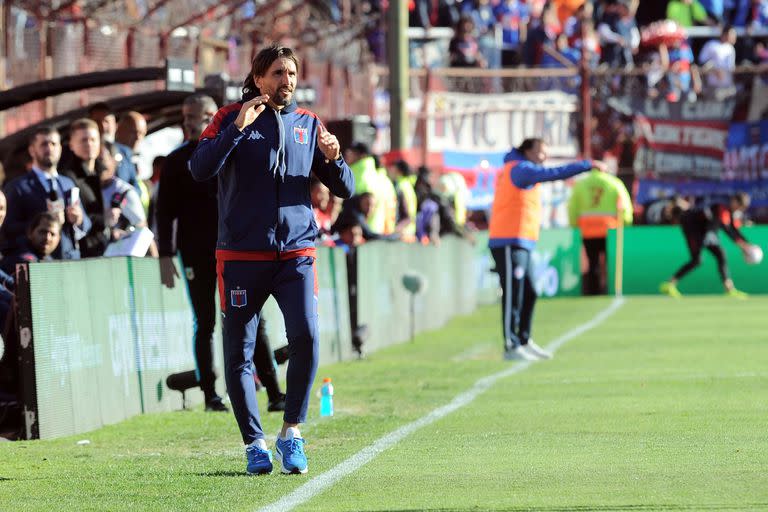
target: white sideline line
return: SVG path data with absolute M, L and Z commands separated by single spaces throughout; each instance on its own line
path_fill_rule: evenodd
M 378 455 L 391 447 L 412 433 L 430 424 L 467 405 L 499 380 L 518 373 L 528 368 L 533 363 L 526 361 L 522 361 L 506 369 L 478 380 L 472 388 L 458 395 L 448 404 L 438 408 L 420 419 L 405 425 L 379 439 L 371 445 L 366 447 L 331 469 L 313 478 L 289 494 L 275 502 L 258 509 L 258 512 L 285 512 L 305 503 L 346 476 L 352 473 L 372 460 Z M 610 305 L 589 321 L 573 329 L 551 342 L 546 348 L 554 352 L 570 340 L 599 325 L 624 304 L 624 298 L 616 297 Z

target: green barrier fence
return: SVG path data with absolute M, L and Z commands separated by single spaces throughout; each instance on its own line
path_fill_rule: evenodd
M 689 260 L 689 253 L 681 229 L 677 226 L 637 226 L 624 229 L 623 274 L 623 294 L 658 294 L 661 282 L 669 279 L 679 267 Z M 765 261 L 760 265 L 746 265 L 738 247 L 721 231 L 720 237 L 736 287 L 749 293 L 760 294 L 768 293 L 768 273 Z M 723 292 L 714 257 L 705 250 L 702 254 L 702 265 L 683 278 L 678 286 L 682 294 L 710 294 Z M 610 293 L 615 293 L 616 241 L 616 232 L 611 230 L 607 239 L 608 273 Z M 741 230 L 751 243 L 759 244 L 768 253 L 768 226 L 754 226 Z
M 357 249 L 358 324 L 367 325 L 370 333 L 365 349 L 369 351 L 394 343 L 411 339 L 411 299 L 415 310 L 415 332 L 440 327 L 453 315 L 473 311 L 477 299 L 474 270 L 472 264 L 474 256 L 472 246 L 464 241 L 451 237 L 445 237 L 439 246 L 382 242 L 367 243 Z M 414 274 L 422 277 L 426 285 L 423 291 L 413 296 L 407 291 L 403 283 L 403 276 Z
M 146 258 L 105 258 L 77 261 L 38 263 L 20 267 L 17 293 L 22 389 L 26 438 L 52 438 L 84 432 L 143 413 L 181 409 L 181 394 L 166 388 L 165 379 L 171 374 L 194 369 L 193 340 L 193 318 L 183 279 L 173 290 L 161 286 L 158 261 Z M 366 343 L 366 352 L 410 338 L 411 296 L 403 286 L 402 276 L 413 272 L 425 278 L 428 286 L 414 298 L 416 332 L 439 327 L 456 314 L 472 312 L 478 298 L 477 273 L 474 266 L 478 251 L 464 240 L 445 238 L 439 247 L 396 243 L 371 243 L 358 248 L 358 321 L 369 325 L 371 334 Z M 340 249 L 319 248 L 317 263 L 321 343 L 320 364 L 350 359 L 356 355 L 352 351 L 346 254 Z M 285 322 L 275 302 L 270 298 L 264 310 L 273 349 L 285 344 Z M 224 393 L 220 328 L 217 321 L 214 352 L 218 392 Z M 187 391 L 187 406 L 202 402 L 202 394 L 197 387 Z
M 184 280 L 179 281 L 173 290 L 160 285 L 158 260 L 141 258 L 102 258 L 88 260 L 31 264 L 22 268 L 17 292 L 22 388 L 26 438 L 52 438 L 84 432 L 143 413 L 176 410 L 182 407 L 181 394 L 166 387 L 165 380 L 170 374 L 194 369 L 193 336 L 193 317 Z M 353 357 L 350 338 L 346 266 L 343 250 L 322 248 L 318 252 L 321 364 Z M 284 318 L 271 298 L 265 308 L 274 349 L 285 343 Z M 218 320 L 215 332 L 214 364 L 217 375 L 217 392 L 225 394 L 220 327 Z M 202 403 L 203 396 L 198 387 L 186 392 L 187 406 Z

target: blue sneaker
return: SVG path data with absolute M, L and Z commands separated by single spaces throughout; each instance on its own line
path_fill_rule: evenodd
M 291 427 L 287 429 L 286 439 L 280 439 L 279 433 L 276 441 L 276 450 L 277 458 L 282 467 L 281 472 L 285 474 L 302 474 L 307 473 L 307 459 L 304 450 L 304 439 L 300 437 L 298 429 Z
M 247 466 L 246 469 L 248 473 L 258 475 L 271 473 L 273 469 L 272 456 L 271 451 L 266 449 L 266 445 L 262 438 L 253 444 L 246 447 Z

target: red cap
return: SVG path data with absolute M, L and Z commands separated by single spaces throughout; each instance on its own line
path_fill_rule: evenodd
M 331 382 L 331 378 L 327 377 L 323 379 L 324 384 L 326 382 Z

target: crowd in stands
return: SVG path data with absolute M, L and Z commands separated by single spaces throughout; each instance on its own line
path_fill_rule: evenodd
M 760 64 L 768 62 L 765 36 L 768 25 L 768 0 L 667 0 L 664 18 L 638 26 L 636 15 L 640 0 L 470 0 L 412 0 L 410 4 L 410 26 L 424 28 L 439 26 L 454 28 L 444 64 L 455 67 L 499 68 L 523 66 L 528 67 L 563 68 L 579 64 L 585 51 L 585 60 L 593 69 L 632 70 L 646 76 L 649 93 L 652 97 L 663 95 L 673 102 L 711 91 L 720 97 L 734 94 L 733 72 L 738 63 Z M 715 37 L 692 40 L 686 30 L 695 26 L 710 27 L 706 33 Z M 743 29 L 740 36 L 733 29 Z
M 471 237 L 471 233 L 466 224 L 466 201 L 469 194 L 464 177 L 450 173 L 438 175 L 425 166 L 421 166 L 415 174 L 405 160 L 397 160 L 388 165 L 383 165 L 380 158 L 372 153 L 367 144 L 357 141 L 345 149 L 344 156 L 354 174 L 356 186 L 355 195 L 342 203 L 338 198 L 331 198 L 328 189 L 317 180 L 313 181 L 311 194 L 315 217 L 320 233 L 320 240 L 323 245 L 341 247 L 348 252 L 368 240 L 396 240 L 429 244 L 439 244 L 441 235 L 451 234 L 462 237 Z

